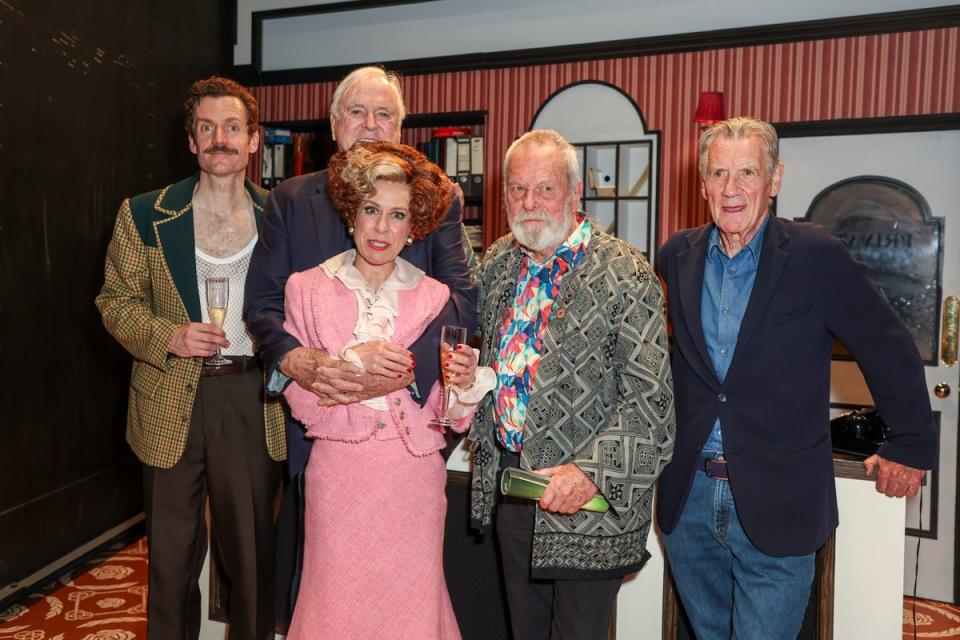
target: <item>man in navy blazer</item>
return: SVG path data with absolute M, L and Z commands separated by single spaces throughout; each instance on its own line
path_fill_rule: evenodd
M 244 316 L 268 374 L 268 390 L 278 394 L 292 380 L 317 394 L 320 404 L 346 404 L 381 395 L 408 386 L 424 400 L 439 374 L 439 329 L 445 323 L 466 326 L 471 336 L 475 330 L 476 291 L 470 280 L 464 250 L 460 199 L 454 198 L 446 218 L 432 234 L 404 249 L 401 256 L 450 288 L 450 302 L 411 349 L 410 374 L 400 379 L 373 374 L 359 374 L 355 367 L 324 352 L 306 348 L 284 330 L 284 287 L 290 274 L 311 268 L 353 246 L 352 239 L 328 196 L 326 170 L 283 181 L 268 197 L 261 234 L 252 256 L 246 283 Z M 341 149 L 350 148 L 357 141 L 385 140 L 399 143 L 405 108 L 398 77 L 380 67 L 365 67 L 354 70 L 340 83 L 333 96 L 330 111 L 333 137 Z M 303 474 L 312 441 L 305 439 L 302 425 L 287 417 L 288 470 L 294 480 Z M 292 505 L 286 498 L 280 520 L 285 520 Z M 283 557 L 288 549 L 280 548 L 277 555 Z M 282 539 L 277 544 L 282 547 L 291 543 Z
M 829 420 L 830 361 L 834 336 L 847 346 L 863 372 L 878 409 L 893 430 L 885 445 L 864 463 L 867 475 L 876 474 L 876 490 L 891 497 L 916 496 L 924 470 L 935 467 L 937 441 L 920 358 L 910 334 L 840 241 L 813 226 L 770 216 L 769 205 L 780 188 L 782 173 L 775 130 L 769 124 L 748 118 L 736 118 L 711 126 L 700 139 L 701 190 L 714 222 L 675 234 L 657 253 L 658 270 L 666 283 L 672 334 L 672 360 L 678 428 L 674 459 L 660 477 L 657 516 L 677 588 L 698 638 L 794 638 L 799 632 L 814 572 L 814 554 L 838 525 Z

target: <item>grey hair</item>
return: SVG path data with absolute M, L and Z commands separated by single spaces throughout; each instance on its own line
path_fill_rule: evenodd
M 735 117 L 715 124 L 704 131 L 699 140 L 699 171 L 701 179 L 705 179 L 708 165 L 708 156 L 710 147 L 718 138 L 731 139 L 757 138 L 764 147 L 767 164 L 767 171 L 771 176 L 780 162 L 778 136 L 773 126 L 766 122 L 751 117 Z
M 509 173 L 512 156 L 518 148 L 532 143 L 540 146 L 553 145 L 560 153 L 566 168 L 568 185 L 571 191 L 575 193 L 580 177 L 580 169 L 575 148 L 557 131 L 548 129 L 541 129 L 527 132 L 512 143 L 505 154 L 502 168 L 504 198 L 508 192 Z
M 367 66 L 356 69 L 347 75 L 339 84 L 333 94 L 330 109 L 331 118 L 340 118 L 341 106 L 341 101 L 358 83 L 369 78 L 380 80 L 388 84 L 395 94 L 398 110 L 398 127 L 400 127 L 406 114 L 406 109 L 399 77 L 396 73 L 387 71 L 383 66 Z

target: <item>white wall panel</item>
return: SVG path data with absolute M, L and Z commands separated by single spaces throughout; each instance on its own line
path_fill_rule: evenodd
M 441 0 L 273 20 L 264 24 L 263 70 L 319 67 L 471 53 L 482 53 L 568 44 L 587 43 L 830 18 L 951 5 L 953 0 L 809 0 L 802 3 L 780 0 L 765 3 L 761 12 L 752 0 L 609 0 L 483 0 Z M 331 3 L 332 0 L 238 0 L 238 40 L 233 54 L 237 65 L 251 64 L 251 12 Z

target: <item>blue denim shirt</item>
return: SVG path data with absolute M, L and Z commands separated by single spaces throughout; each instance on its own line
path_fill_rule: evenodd
M 708 243 L 701 296 L 701 322 L 708 353 L 712 361 L 716 375 L 721 382 L 725 379 L 734 354 L 740 327 L 755 281 L 762 245 L 762 239 L 769 219 L 765 219 L 761 227 L 751 241 L 732 258 L 725 255 L 720 244 L 720 235 L 716 226 L 711 232 Z M 701 451 L 722 452 L 723 448 L 720 419 L 718 417 Z

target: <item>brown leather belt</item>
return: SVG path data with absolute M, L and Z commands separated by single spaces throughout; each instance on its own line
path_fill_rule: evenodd
M 727 462 L 723 457 L 717 458 L 713 456 L 707 456 L 701 455 L 701 460 L 704 471 L 709 478 L 721 480 L 729 480 L 727 466 Z
M 224 356 L 231 361 L 230 364 L 222 365 L 218 367 L 204 365 L 201 370 L 201 377 L 213 377 L 237 374 L 261 367 L 259 361 L 255 356 Z

